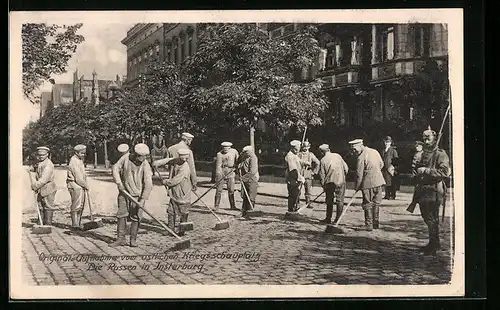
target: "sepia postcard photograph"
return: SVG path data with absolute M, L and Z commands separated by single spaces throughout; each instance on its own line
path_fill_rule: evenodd
M 402 297 L 465 296 L 464 173 L 463 17 L 462 9 L 380 9 L 374 10 L 158 11 L 78 11 L 10 12 L 9 19 L 9 244 L 10 298 L 15 299 L 269 298 Z

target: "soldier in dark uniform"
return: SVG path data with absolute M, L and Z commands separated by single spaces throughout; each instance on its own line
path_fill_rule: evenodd
M 416 175 L 415 180 L 417 184 L 414 195 L 416 200 L 420 207 L 422 217 L 428 227 L 429 235 L 429 244 L 419 249 L 426 255 L 435 255 L 436 251 L 440 249 L 439 226 L 439 206 L 445 202 L 446 188 L 444 181 L 450 174 L 449 158 L 445 151 L 437 147 L 436 140 L 436 132 L 430 129 L 423 132 L 423 138 L 424 146 L 420 165 L 416 170 Z
M 384 164 L 382 171 L 386 185 L 385 186 L 385 195 L 384 199 L 396 199 L 397 183 L 397 163 L 399 155 L 396 149 L 392 145 L 392 138 L 388 135 L 384 140 L 385 147 L 381 153 Z

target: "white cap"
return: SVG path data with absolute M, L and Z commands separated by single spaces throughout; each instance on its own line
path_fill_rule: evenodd
M 74 147 L 74 150 L 79 152 L 80 151 L 86 150 L 86 146 L 81 144 L 77 145 Z
M 184 149 L 180 149 L 179 148 L 178 153 L 179 156 L 188 155 L 190 154 L 190 150 L 188 149 L 182 148 Z
M 195 137 L 191 134 L 186 132 L 185 132 L 180 136 L 187 138 L 191 138 L 191 139 Z
M 329 145 L 327 144 L 323 144 L 319 146 L 319 149 L 325 151 L 329 149 Z
M 37 152 L 40 153 L 45 154 L 43 153 L 47 153 L 51 150 L 47 147 L 45 146 L 39 146 L 41 147 L 37 147 Z
M 122 143 L 124 144 L 120 144 L 117 148 L 118 151 L 123 153 L 129 151 L 129 147 L 128 144 Z
M 138 155 L 149 155 L 150 153 L 149 147 L 145 144 L 144 143 L 140 143 L 134 146 L 134 152 Z
M 297 140 L 292 140 L 290 143 L 290 145 L 294 147 L 296 146 L 300 146 L 301 144 L 301 142 Z
M 222 142 L 221 145 L 223 147 L 231 147 L 233 144 L 230 142 Z
M 242 150 L 244 152 L 249 152 L 253 151 L 253 147 L 250 145 L 245 146 Z
M 363 140 L 361 139 L 357 139 L 350 141 L 349 144 L 353 145 L 362 144 L 363 142 Z

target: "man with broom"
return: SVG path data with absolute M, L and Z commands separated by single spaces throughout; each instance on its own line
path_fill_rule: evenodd
M 323 156 L 320 161 L 319 173 L 320 181 L 325 193 L 327 206 L 326 213 L 326 218 L 320 221 L 320 223 L 327 224 L 331 224 L 331 220 L 333 212 L 333 204 L 335 199 L 336 205 L 336 214 L 334 222 L 335 225 L 343 212 L 344 202 L 344 198 L 346 187 L 346 175 L 348 171 L 348 166 L 339 154 L 330 152 L 329 144 L 322 144 L 319 148 Z
M 189 162 L 190 155 L 193 153 L 188 149 L 177 149 L 178 158 L 169 158 L 156 161 L 152 163 L 156 167 L 164 165 L 172 165 L 170 178 L 163 181 L 163 183 L 168 189 L 168 193 L 170 200 L 167 212 L 168 222 L 168 226 L 175 231 L 175 227 L 179 227 L 176 232 L 179 236 L 185 234 L 184 230 L 180 229 L 181 225 L 177 225 L 177 219 L 179 219 L 180 223 L 186 223 L 188 220 L 189 210 L 191 206 L 191 191 L 193 190 L 191 180 L 191 174 Z
M 181 141 L 178 143 L 169 147 L 167 152 L 168 154 L 167 158 L 178 158 L 179 156 L 178 151 L 181 149 L 187 149 L 190 153 L 187 161 L 189 165 L 190 171 L 190 179 L 192 186 L 192 190 L 195 191 L 197 190 L 197 178 L 193 152 L 190 148 L 190 146 L 194 137 L 192 134 L 186 132 L 181 134 Z M 170 175 L 172 175 L 174 167 L 172 166 L 170 170 Z
M 445 203 L 446 189 L 444 182 L 445 179 L 450 176 L 450 169 L 449 158 L 445 151 L 438 147 L 437 142 L 436 132 L 430 129 L 423 131 L 423 139 L 424 147 L 420 164 L 416 169 L 416 174 L 415 178 L 416 184 L 414 196 L 414 200 L 419 204 L 422 217 L 428 228 L 429 238 L 429 243 L 419 250 L 426 255 L 436 255 L 436 251 L 440 249 L 439 226 L 439 211 L 440 205 Z
M 288 212 L 296 212 L 298 208 L 298 200 L 300 196 L 300 184 L 305 182 L 305 178 L 301 174 L 301 163 L 300 159 L 298 155 L 301 146 L 301 142 L 297 140 L 294 140 L 290 142 L 291 147 L 290 150 L 285 157 L 286 167 L 286 178 L 288 194 Z
M 259 178 L 258 165 L 258 159 L 256 155 L 252 146 L 248 145 L 243 148 L 241 156 L 238 158 L 237 165 L 239 170 L 240 180 L 242 187 L 241 195 L 243 199 L 242 210 L 242 217 L 245 219 L 249 219 L 248 211 L 252 210 L 255 206 L 255 202 L 257 194 L 258 182 Z
M 72 225 L 71 228 L 74 230 L 83 230 L 83 225 L 81 225 L 81 218 L 83 211 L 86 197 L 85 194 L 88 189 L 87 176 L 85 169 L 84 159 L 86 155 L 86 146 L 81 144 L 74 147 L 74 154 L 71 158 L 67 167 L 67 179 L 66 181 L 68 190 L 70 194 L 71 200 L 70 212 Z
M 146 200 L 148 199 L 153 188 L 153 184 L 152 180 L 153 172 L 149 163 L 146 159 L 150 152 L 149 147 L 145 144 L 141 143 L 134 146 L 134 152 L 123 155 L 113 167 L 113 178 L 118 188 L 119 192 L 117 200 L 118 201 L 117 222 L 117 240 L 108 245 L 112 247 L 122 246 L 126 245 L 125 234 L 126 236 L 126 227 L 127 217 L 131 220 L 130 243 L 130 247 L 138 247 L 136 242 L 139 226 L 143 211 L 134 203 L 128 200 L 122 191 L 126 191 L 144 207 Z
M 382 200 L 383 188 L 385 185 L 385 181 L 382 174 L 382 170 L 384 163 L 378 151 L 374 149 L 364 146 L 362 139 L 357 139 L 349 142 L 354 152 L 358 157 L 357 162 L 357 179 L 355 189 L 362 191 L 363 200 L 362 205 L 365 217 L 365 225 L 364 230 L 371 231 L 374 229 L 379 229 L 379 206 Z
M 52 222 L 54 207 L 55 196 L 57 191 L 57 188 L 54 179 L 55 175 L 54 170 L 54 166 L 49 156 L 50 148 L 43 146 L 37 147 L 37 156 L 36 154 L 37 163 L 29 169 L 31 181 L 31 188 L 36 194 L 37 200 L 37 204 L 41 211 L 42 220 L 44 225 L 52 226 Z M 30 172 L 35 172 L 35 175 L 34 175 Z

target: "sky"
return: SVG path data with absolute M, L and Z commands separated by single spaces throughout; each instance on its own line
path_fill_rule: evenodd
M 53 76 L 56 83 L 72 83 L 73 73 L 77 68 L 80 78 L 83 74 L 86 79 L 92 79 L 92 71 L 96 71 L 98 79 L 115 79 L 117 74 L 121 77 L 126 74 L 126 46 L 121 43 L 121 40 L 126 37 L 126 32 L 135 24 L 92 24 L 86 23 L 79 29 L 78 33 L 84 36 L 85 40 L 78 47 L 76 52 L 68 63 L 67 72 L 61 75 L 57 75 Z M 25 121 L 26 125 L 30 120 L 36 120 L 39 115 L 39 108 L 34 106 L 31 102 L 25 100 L 24 104 L 28 113 L 25 114 Z M 51 83 L 45 82 L 40 88 L 38 95 L 42 91 L 51 91 Z

